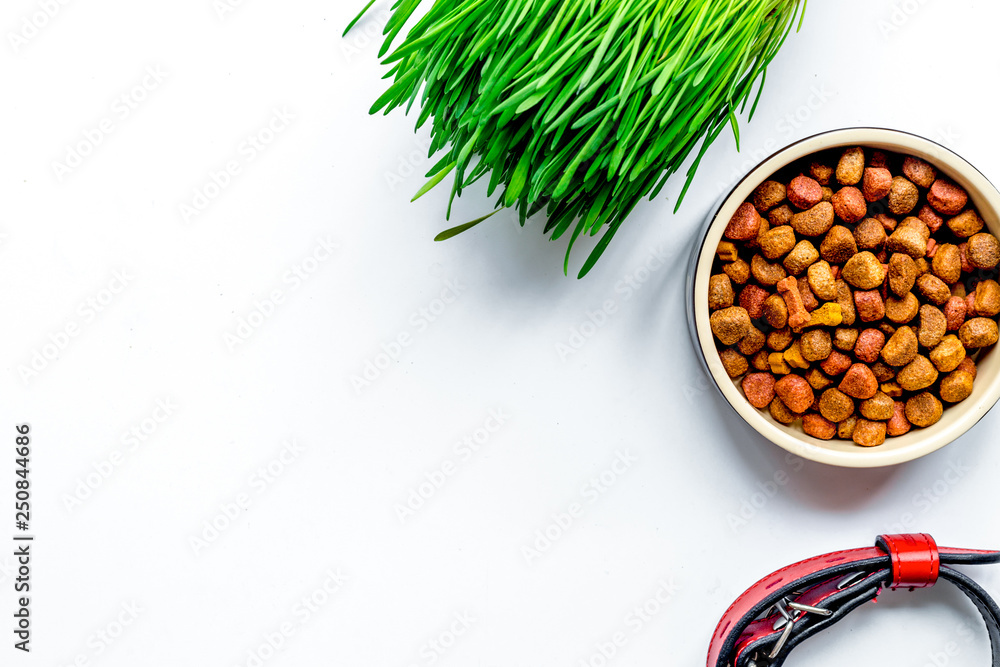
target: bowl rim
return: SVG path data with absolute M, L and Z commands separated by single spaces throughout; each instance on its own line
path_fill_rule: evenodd
M 924 429 L 915 429 L 893 440 L 910 439 L 905 445 L 894 447 L 881 446 L 872 448 L 853 447 L 841 450 L 815 443 L 825 442 L 804 434 L 794 435 L 748 402 L 719 360 L 710 326 L 707 302 L 708 284 L 715 252 L 729 218 L 761 182 L 795 160 L 825 150 L 851 146 L 888 150 L 918 157 L 931 163 L 936 169 L 965 187 L 979 212 L 987 202 L 993 214 L 1000 214 L 1000 192 L 977 168 L 949 148 L 920 135 L 884 127 L 848 127 L 819 132 L 786 145 L 762 160 L 725 193 L 709 214 L 702 239 L 693 252 L 692 288 L 689 292 L 693 329 L 699 352 L 712 380 L 731 406 L 747 424 L 767 439 L 794 454 L 810 460 L 841 467 L 863 468 L 895 465 L 925 456 L 952 442 L 974 426 L 1000 400 L 1000 373 L 977 383 L 977 395 L 959 418 Z M 987 228 L 995 234 L 1000 233 L 995 223 Z

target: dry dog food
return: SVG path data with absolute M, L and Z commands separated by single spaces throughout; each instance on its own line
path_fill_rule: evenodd
M 963 188 L 921 159 L 853 146 L 844 150 L 813 155 L 775 174 L 759 186 L 730 219 L 718 249 L 709 286 L 710 323 L 724 368 L 741 388 L 749 403 L 786 426 L 801 421 L 803 432 L 819 439 L 845 438 L 865 447 L 881 445 L 886 439 L 937 423 L 946 408 L 973 395 L 978 351 L 998 343 L 1000 241 L 988 229 Z

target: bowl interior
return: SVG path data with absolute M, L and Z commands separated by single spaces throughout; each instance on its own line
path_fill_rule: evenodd
M 748 403 L 737 383 L 730 378 L 719 359 L 709 322 L 708 285 L 716 248 L 731 217 L 758 185 L 780 169 L 805 156 L 827 149 L 854 146 L 891 151 L 924 159 L 965 189 L 990 232 L 1000 237 L 1000 194 L 986 178 L 966 161 L 946 148 L 921 137 L 893 130 L 874 128 L 855 128 L 828 132 L 805 139 L 782 150 L 765 160 L 748 174 L 722 203 L 712 219 L 699 253 L 694 282 L 693 304 L 696 333 L 710 372 L 722 392 L 737 411 L 755 430 L 782 447 L 805 458 L 835 465 L 854 467 L 875 467 L 897 464 L 923 456 L 951 442 L 980 420 L 1000 397 L 1000 356 L 994 347 L 980 352 L 977 361 L 978 372 L 972 395 L 964 401 L 946 408 L 940 421 L 927 429 L 914 428 L 903 436 L 887 438 L 885 444 L 871 448 L 862 448 L 850 441 L 837 440 L 823 441 L 804 434 L 800 421 L 790 426 L 779 424 L 764 410 L 758 410 Z

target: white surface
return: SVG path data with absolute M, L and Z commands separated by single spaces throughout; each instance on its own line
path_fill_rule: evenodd
M 286 622 L 294 632 L 265 665 L 601 665 L 599 647 L 621 632 L 627 640 L 608 665 L 701 665 L 714 624 L 733 597 L 762 575 L 803 556 L 871 542 L 877 533 L 907 527 L 933 533 L 946 545 L 998 547 L 996 409 L 960 441 L 917 462 L 891 469 L 858 472 L 802 463 L 752 433 L 712 390 L 695 360 L 683 315 L 683 278 L 689 245 L 715 197 L 761 157 L 795 139 L 827 128 L 867 124 L 898 127 L 947 143 L 998 182 L 994 30 L 1000 9 L 987 2 L 907 2 L 897 5 L 898 28 L 886 34 L 895 4 L 862 0 L 811 3 L 805 26 L 776 59 L 755 122 L 743 126 L 743 153 L 724 135 L 709 153 L 679 215 L 670 214 L 680 182 L 636 213 L 593 273 L 583 282 L 561 277 L 562 244 L 543 242 L 537 221 L 524 231 L 501 217 L 443 245 L 429 241 L 443 226 L 444 189 L 410 205 L 421 180 L 406 163 L 419 147 L 410 118 L 366 116 L 382 87 L 374 43 L 338 34 L 360 2 L 243 3 L 220 19 L 211 0 L 156 4 L 100 0 L 66 4 L 16 53 L 6 37 L 0 77 L 5 92 L 0 271 L 4 332 L 1 426 L 9 439 L 0 498 L 13 496 L 13 425 L 30 422 L 34 435 L 34 652 L 15 653 L 7 627 L 0 665 L 240 665 Z M 846 657 L 911 664 L 985 665 L 989 650 L 973 609 L 951 590 L 891 595 L 795 651 L 800 664 L 840 665 Z M 232 159 L 241 171 L 202 214 L 185 223 L 178 208 Z M 62 182 L 51 166 L 106 117 L 113 132 Z M 17 369 L 71 323 L 80 331 L 38 376 L 22 382 Z M 575 502 L 583 512 L 543 554 L 529 563 L 521 549 Z M 414 516 L 401 523 L 395 506 L 450 461 L 455 471 Z M 283 300 L 246 342 L 230 352 L 224 337 L 277 289 Z M 402 333 L 411 342 L 360 396 L 350 380 Z M 189 540 L 243 493 L 251 504 L 197 555 Z M 276 108 L 295 117 L 253 161 L 240 144 L 269 123 Z M 64 500 L 117 450 L 119 466 L 72 511 Z M 153 414 L 159 399 L 177 406 L 133 452 L 121 437 Z M 295 606 L 324 583 L 331 568 L 350 578 L 324 605 L 307 614 Z M 302 283 L 284 279 L 328 237 L 340 248 Z M 485 424 L 492 409 L 506 421 L 468 461 L 456 443 Z M 571 356 L 558 351 L 606 301 L 616 310 Z M 147 66 L 167 73 L 126 118 L 116 99 L 142 84 Z M 17 32 L 39 5 L 20 0 L 6 3 L 0 27 Z M 0 557 L 0 615 L 10 623 L 14 604 L 9 555 Z M 271 484 L 255 473 L 281 454 L 286 439 L 302 448 Z M 636 460 L 599 494 L 586 486 L 625 452 Z M 436 654 L 427 643 L 448 632 L 457 614 L 474 619 L 453 646 Z M 98 637 L 130 603 L 142 609 L 109 647 Z M 481 192 L 470 191 L 454 212 L 460 222 L 490 209 Z M 640 623 L 632 610 L 657 596 L 662 580 L 677 589 Z M 429 323 L 419 309 L 435 308 L 448 280 L 461 294 Z M 1000 595 L 1000 568 L 979 568 L 973 575 Z M 119 270 L 129 283 L 116 295 L 102 293 Z M 656 253 L 671 259 L 649 275 L 641 266 Z M 111 298 L 102 312 L 91 315 L 85 300 Z

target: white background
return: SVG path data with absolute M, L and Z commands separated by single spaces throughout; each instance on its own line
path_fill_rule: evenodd
M 497 666 L 702 665 L 710 633 L 731 599 L 765 573 L 814 553 L 869 544 L 879 532 L 908 528 L 933 533 L 943 545 L 1000 548 L 996 502 L 999 410 L 957 442 L 922 460 L 889 470 L 842 470 L 801 462 L 752 433 L 708 386 L 688 335 L 683 307 L 686 260 L 711 202 L 759 159 L 798 138 L 837 126 L 874 125 L 910 130 L 946 144 L 1000 182 L 995 2 L 818 0 L 773 65 L 756 119 L 743 126 L 742 153 L 726 133 L 710 151 L 679 214 L 671 214 L 680 179 L 634 214 L 591 275 L 581 282 L 561 275 L 563 243 L 546 243 L 537 220 L 522 230 L 504 214 L 445 244 L 430 241 L 443 227 L 447 187 L 409 204 L 429 165 L 410 116 L 369 117 L 366 110 L 383 89 L 374 39 L 386 1 L 346 40 L 339 35 L 362 1 L 244 2 L 221 14 L 211 0 L 151 4 L 106 0 L 63 3 L 37 32 L 25 28 L 44 2 L 9 0 L 2 11 L 3 152 L 0 161 L 0 302 L 3 324 L 0 517 L 1 665 L 254 665 L 342 665 Z M 889 595 L 795 652 L 797 664 L 836 665 L 860 659 L 906 665 L 986 665 L 989 644 L 970 603 L 943 589 Z M 14 425 L 24 421 L 33 432 L 33 652 L 12 650 Z M 199 214 L 185 221 L 182 211 L 232 159 L 240 169 Z M 112 131 L 68 172 L 55 165 L 103 124 Z M 471 189 L 455 208 L 454 224 L 492 210 L 481 189 Z M 244 141 L 268 127 L 276 111 L 293 116 L 263 149 L 252 155 Z M 455 445 L 484 426 L 493 410 L 504 422 L 476 452 Z M 440 484 L 411 516 L 398 511 L 436 475 Z M 620 457 L 631 462 L 598 492 L 589 484 Z M 978 568 L 972 575 L 1000 595 L 1000 568 Z M 359 392 L 350 381 L 377 360 L 383 366 Z M 582 510 L 565 530 L 549 527 L 576 502 Z M 619 631 L 627 640 L 607 662 L 599 652 Z M 243 342 L 226 344 L 243 321 L 258 323 Z M 331 573 L 347 580 L 331 595 L 321 589 Z M 609 300 L 614 313 L 585 324 Z M 306 614 L 300 599 L 323 600 Z M 556 540 L 535 543 L 547 526 Z M 311 269 L 297 284 L 289 271 Z

